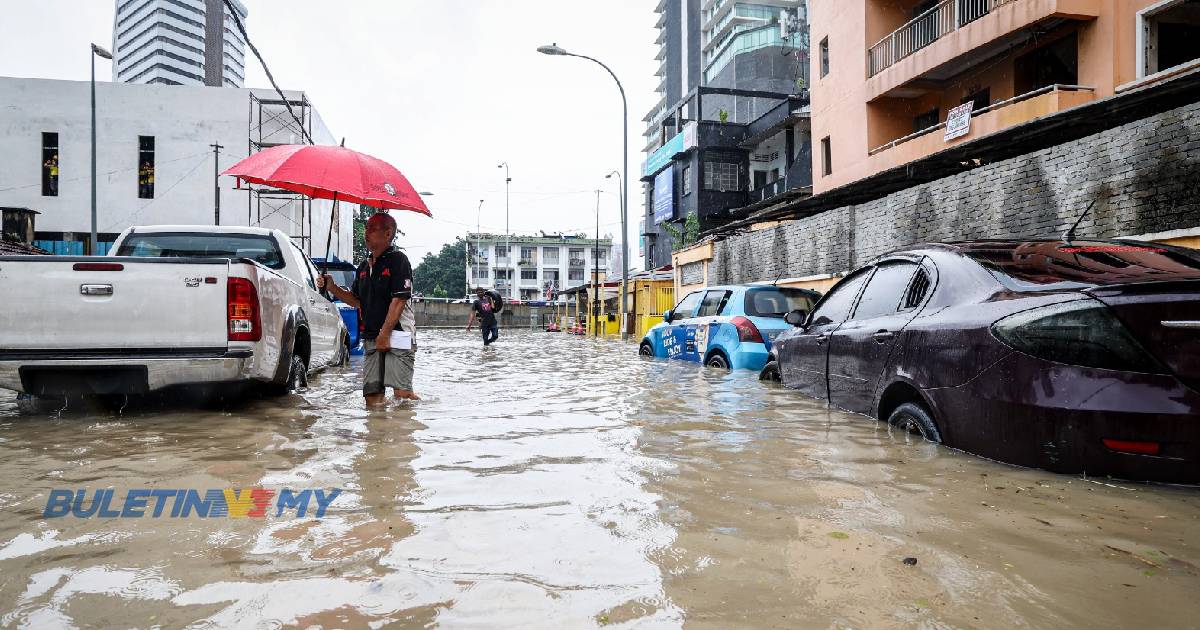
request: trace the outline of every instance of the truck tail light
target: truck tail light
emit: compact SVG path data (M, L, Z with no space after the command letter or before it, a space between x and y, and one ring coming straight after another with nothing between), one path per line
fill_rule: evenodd
M737 328L740 342L745 342L764 343L764 340L760 332L754 324L748 318L741 316L732 318L731 323Z
M1159 456L1161 446L1158 442L1138 441L1121 440L1105 438L1103 442L1107 448L1116 452Z
M72 268L75 271L121 271L124 269L123 264L117 263L75 263Z
M227 283L228 341L260 341L262 334L259 301L256 288L251 281L245 278L236 278L230 277Z

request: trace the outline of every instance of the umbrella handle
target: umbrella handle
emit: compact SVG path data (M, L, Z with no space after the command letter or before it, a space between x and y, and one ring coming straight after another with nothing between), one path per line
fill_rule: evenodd
M333 207L331 211L329 231L327 237L327 242L325 251L323 275L327 275L329 267L331 242L334 222L334 217L337 216L338 201L336 191L333 196ZM323 287L322 292L327 298L330 292L328 287Z

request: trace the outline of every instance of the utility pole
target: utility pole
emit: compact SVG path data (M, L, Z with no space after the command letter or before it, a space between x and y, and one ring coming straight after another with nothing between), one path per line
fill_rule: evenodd
M599 323L598 280L599 275L598 262L599 240L599 230L600 190L596 190L596 228L593 252L593 288L592 313L595 324L594 337L598 336L600 324Z
M214 153L214 226L220 226L220 200L219 177L219 158L220 150L224 147L218 143L214 143L208 146L213 147Z
M498 168L502 167L505 169L506 177L506 250L508 260L512 261L511 240L511 234L509 228L509 191L511 180L508 162L503 162L498 164ZM516 269L515 263L510 269L510 274L508 279L511 287L514 279L512 275L518 275L512 272Z

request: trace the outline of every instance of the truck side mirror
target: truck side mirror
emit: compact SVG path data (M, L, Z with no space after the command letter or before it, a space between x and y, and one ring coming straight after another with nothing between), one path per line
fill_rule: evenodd
M808 315L808 312L802 309L796 309L787 313L784 318L785 322L793 326L798 327L802 326L806 320Z

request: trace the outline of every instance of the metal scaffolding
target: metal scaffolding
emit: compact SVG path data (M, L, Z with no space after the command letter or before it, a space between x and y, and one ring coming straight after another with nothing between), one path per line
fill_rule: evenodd
M248 120L248 147L250 155L267 148L289 144L302 144L312 137L312 106L305 93L287 100L260 98L252 92L250 96ZM262 226L263 222L275 218L273 222L290 235L307 253L312 254L312 200L301 194L265 186L249 185L247 216L247 226Z

